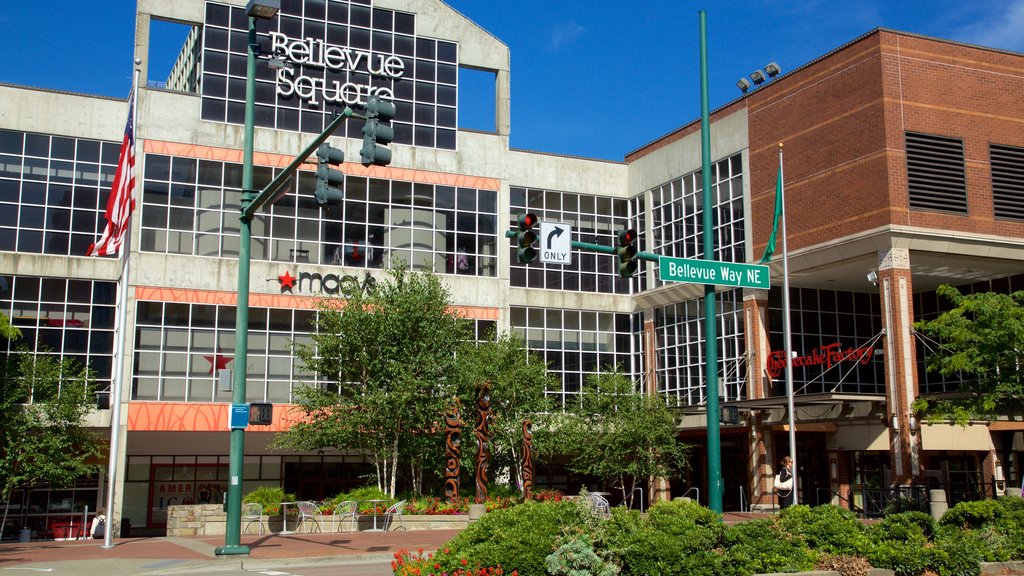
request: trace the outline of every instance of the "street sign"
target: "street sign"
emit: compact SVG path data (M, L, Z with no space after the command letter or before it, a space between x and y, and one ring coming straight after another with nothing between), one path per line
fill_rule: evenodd
M245 429L249 424L249 403L234 403L229 406L229 417L230 429Z
M761 265L667 257L662 256L659 260L659 272L661 281L684 282L751 288L770 289L770 274L768 265Z
M560 264L564 265L571 264L571 239L572 235L571 226L559 223L540 222L540 261L545 263Z

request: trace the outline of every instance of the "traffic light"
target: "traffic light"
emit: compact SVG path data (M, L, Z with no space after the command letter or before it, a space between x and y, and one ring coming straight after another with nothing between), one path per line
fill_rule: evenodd
M526 264L536 259L538 255L538 251L532 245L537 240L537 235L532 228L537 224L538 220L536 215L532 213L526 213L518 216L517 249L517 256L520 263Z
M316 180L315 199L319 206L332 205L339 205L343 201L344 195L342 188L344 184L344 173L331 167L339 165L344 162L344 151L331 146L327 143L322 143L317 150L318 166L316 174Z
M637 233L635 229L624 229L617 232L617 244L616 251L618 258L619 275L624 278L631 278L636 271L638 266L636 257L637 251L636 243L637 237Z
M394 129L389 123L395 116L395 103L384 101L375 95L369 97L366 106L366 121L362 130L363 136L363 146L360 153L363 165L369 165L388 166L391 161L391 150L385 147L394 140Z

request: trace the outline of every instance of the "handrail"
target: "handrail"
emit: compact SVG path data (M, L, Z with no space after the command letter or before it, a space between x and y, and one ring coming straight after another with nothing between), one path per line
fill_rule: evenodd
M691 491L695 491L697 495L697 496L696 500L698 504L701 503L699 487L695 486L692 486L683 493L681 497L686 497Z
M643 504L644 500L643 489L639 486L635 486L631 492L628 498L629 503L627 507L631 509L634 501L634 495L638 490L640 493L640 512L643 512Z
M864 510L858 506L851 500L842 496L842 495L828 488L822 487L817 487L817 500L820 505L823 501L821 497L823 492L829 495L828 501L833 496L846 503L848 507L848 509L863 516L864 514Z

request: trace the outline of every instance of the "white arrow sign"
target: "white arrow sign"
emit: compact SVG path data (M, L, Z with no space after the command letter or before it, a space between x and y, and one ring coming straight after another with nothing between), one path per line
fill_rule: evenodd
M559 223L541 222L539 239L540 247L540 262L565 265L571 263L571 249L572 237L571 226Z

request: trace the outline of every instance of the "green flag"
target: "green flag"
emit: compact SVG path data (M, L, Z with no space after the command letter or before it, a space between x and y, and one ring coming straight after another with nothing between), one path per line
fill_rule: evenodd
M760 260L760 263L766 263L770 261L775 251L777 234L782 213L783 176L781 162L780 163L777 180L775 203L773 225L772 232L763 255Z

